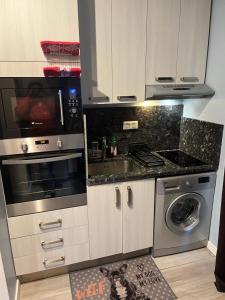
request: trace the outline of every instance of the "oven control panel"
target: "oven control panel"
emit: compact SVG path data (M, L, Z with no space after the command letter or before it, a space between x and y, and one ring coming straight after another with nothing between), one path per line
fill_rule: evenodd
M16 140L5 140L5 148L8 149L12 149L13 152L9 154L26 154L44 152L53 151L66 150L83 149L84 147L84 135L82 134L70 134L70 135L48 136L44 137L40 137L26 138Z
M69 130L76 130L77 132L81 131L82 125L82 115L81 98L80 98L78 90L75 88L68 88L66 95L65 94L66 98L64 104L64 112L65 124L64 124L67 128Z

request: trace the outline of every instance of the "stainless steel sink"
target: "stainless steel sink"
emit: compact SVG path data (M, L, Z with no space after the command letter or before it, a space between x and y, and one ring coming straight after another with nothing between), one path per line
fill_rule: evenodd
M127 159L123 159L125 160L117 160L92 163L88 164L88 176L105 175L109 175L118 174L136 171L140 170L140 168L133 160Z

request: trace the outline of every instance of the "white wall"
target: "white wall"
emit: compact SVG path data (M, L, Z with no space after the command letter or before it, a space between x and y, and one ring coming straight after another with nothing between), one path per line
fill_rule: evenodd
M224 33L225 25L225 0L213 0L211 23L211 27L209 47L208 62L206 79L206 83L210 85L215 90L216 94L212 99L192 100L184 100L184 116L187 117L218 123L225 125L225 31ZM223 177L225 162L225 129L224 131L222 149L215 193L214 204L211 227L210 240L216 247L217 245L219 224L221 198L223 183Z

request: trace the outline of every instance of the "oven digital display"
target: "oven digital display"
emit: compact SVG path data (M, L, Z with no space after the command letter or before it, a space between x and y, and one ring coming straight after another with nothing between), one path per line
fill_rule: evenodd
M35 145L44 145L49 144L49 140L37 140L36 142L35 140Z

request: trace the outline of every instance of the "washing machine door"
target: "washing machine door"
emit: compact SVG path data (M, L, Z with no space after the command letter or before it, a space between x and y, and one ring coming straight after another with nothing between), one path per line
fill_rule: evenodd
M181 195L174 199L172 203L169 206L166 212L166 223L169 229L175 233L192 231L199 223L200 221L200 211L204 198L200 195L196 193L186 193Z

